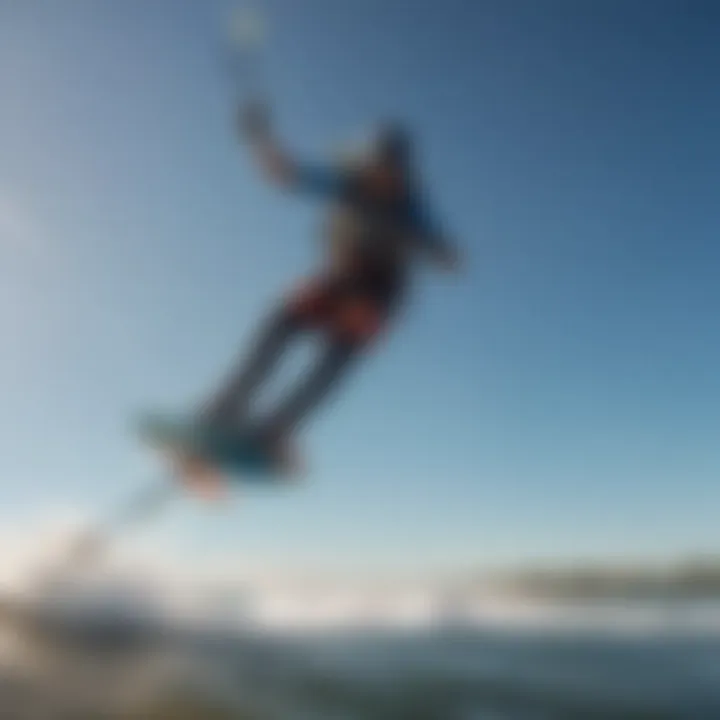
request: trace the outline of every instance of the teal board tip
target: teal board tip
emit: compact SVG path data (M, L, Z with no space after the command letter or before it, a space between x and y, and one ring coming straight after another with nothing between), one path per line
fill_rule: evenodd
M154 413L145 413L138 418L137 429L141 438L150 444L160 447L171 447L209 462L239 479L248 478L271 480L279 474L271 457L249 437L210 427L193 418Z

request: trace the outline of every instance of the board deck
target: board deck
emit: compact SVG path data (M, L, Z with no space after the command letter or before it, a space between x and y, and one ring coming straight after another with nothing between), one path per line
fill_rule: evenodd
M167 450L190 459L195 459L221 471L237 481L248 479L270 481L280 479L282 474L271 457L249 437L245 437L232 433L209 427L193 418L168 415L157 413L147 413L141 417L138 426L140 436L145 442L162 450Z

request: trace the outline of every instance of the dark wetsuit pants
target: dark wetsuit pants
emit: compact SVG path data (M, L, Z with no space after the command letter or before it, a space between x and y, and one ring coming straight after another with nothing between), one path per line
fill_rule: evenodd
M296 292L271 315L262 327L249 355L211 402L207 411L209 418L224 425L241 427L248 424L249 404L258 388L272 373L290 343L301 332L312 330L319 332L324 342L323 350L318 359L305 373L298 384L289 391L259 430L264 436L279 437L292 431L320 405L346 376L358 358L385 325L397 303L403 283L398 273L383 269L372 269L339 277L323 276L316 278Z

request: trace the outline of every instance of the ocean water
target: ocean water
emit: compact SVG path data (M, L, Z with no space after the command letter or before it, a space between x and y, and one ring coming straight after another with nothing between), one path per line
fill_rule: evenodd
M458 631L339 633L330 636L275 640L273 652L285 657L273 667L272 661L245 668L247 684L257 694L258 706L288 718L305 716L320 718L432 718L454 720L493 718L516 720L535 718L720 718L720 643L717 638L689 637L630 636L548 632ZM232 666L235 649L229 646L225 664Z
M718 617L720 603L687 604L670 609L648 604L581 608L548 607L512 620L391 627L356 626L325 628L247 626L233 629L194 625L132 626L127 623L30 623L6 618L0 638L0 718L83 718L235 718L249 720L546 720L570 718L644 718L698 720L720 718L720 634L711 619Z

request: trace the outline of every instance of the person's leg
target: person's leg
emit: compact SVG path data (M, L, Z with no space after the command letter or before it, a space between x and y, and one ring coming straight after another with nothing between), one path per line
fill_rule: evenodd
M235 371L200 413L204 419L222 426L240 428L248 421L249 407L253 395L272 373L287 347L299 332L323 321L324 315L332 304L334 288L327 278L318 276L303 284L290 295L264 324L249 355Z
M202 417L209 422L227 427L233 427L245 420L253 394L271 374L289 343L301 328L301 324L298 319L284 304L270 316L263 325L250 353L232 373L226 382L201 411Z
M271 444L290 435L330 394L336 387L345 378L359 356L361 348L358 344L336 337L329 337L319 360L306 374L299 384L272 414L270 418L262 426L260 432L262 438Z
M337 297L335 308L328 325L324 328L326 344L318 361L308 371L296 387L281 403L261 427L260 436L271 443L288 438L306 418L313 413L348 374L359 358L367 349L384 323L389 309L373 297L362 296L356 297Z

